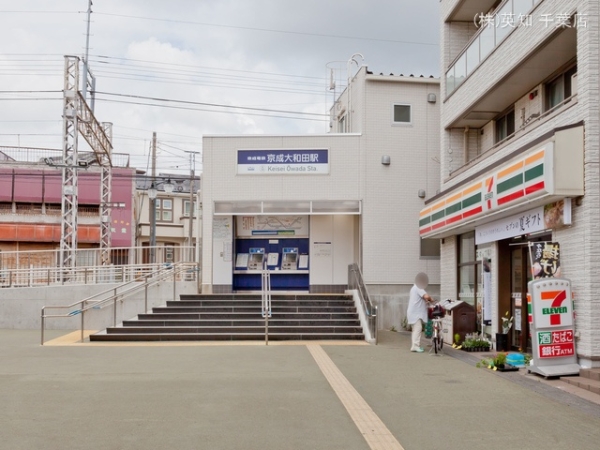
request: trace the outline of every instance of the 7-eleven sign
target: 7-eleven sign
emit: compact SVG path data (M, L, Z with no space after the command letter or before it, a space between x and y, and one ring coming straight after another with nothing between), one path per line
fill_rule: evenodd
M533 320L537 329L544 328L571 326L573 325L573 315L570 285L556 279L552 281L537 283L533 292L531 293L533 306Z

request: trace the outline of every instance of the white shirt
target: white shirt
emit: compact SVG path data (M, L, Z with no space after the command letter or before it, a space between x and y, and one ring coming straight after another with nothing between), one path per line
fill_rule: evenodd
M427 294L425 290L421 289L414 284L410 291L409 302L407 312L407 320L408 324L413 325L420 319L425 323L429 322L428 321L427 301L423 297Z

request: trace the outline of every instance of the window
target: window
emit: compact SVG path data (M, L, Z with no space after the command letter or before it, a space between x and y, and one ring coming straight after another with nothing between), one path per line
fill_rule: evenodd
M421 239L421 247L420 251L421 259L440 259L440 239Z
M190 200L183 200L183 216L185 217L189 217L190 213ZM194 208L193 213L193 217L195 218L196 216L196 212Z
M156 220L160 222L173 222L173 200L166 198L158 198L155 200L156 204Z
M393 123L400 123L411 124L411 105L401 104L395 104L393 107Z
M472 232L459 236L459 240L458 275L458 285L459 291L458 295L459 299L476 307L477 293L478 263L476 259L475 242L475 234Z
M512 110L502 116L496 120L496 143L501 141L514 134L515 130L515 113L513 108Z
M347 131L346 128L346 116L344 115L339 119L338 124L338 132L340 133L344 133Z
M559 105L574 94L575 90L572 81L573 76L577 73L577 66L573 66L546 84L545 88L546 100L546 110L550 110Z

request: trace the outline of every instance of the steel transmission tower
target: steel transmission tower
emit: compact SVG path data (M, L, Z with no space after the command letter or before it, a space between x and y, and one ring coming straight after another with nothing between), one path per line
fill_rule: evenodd
M60 265L63 269L72 269L76 267L78 200L78 171L81 167L78 158L78 135L81 134L90 146L96 158L96 163L101 166L101 202L100 209L101 231L100 243L102 264L108 264L110 260L110 195L112 138L112 123L100 124L96 119L91 109L79 90L79 70L80 58L73 56L65 56L64 90L63 97L63 150L61 220ZM87 83L88 72L86 70L84 83Z

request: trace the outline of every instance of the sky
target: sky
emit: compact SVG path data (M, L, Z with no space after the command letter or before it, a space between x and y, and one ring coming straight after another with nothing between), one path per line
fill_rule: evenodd
M347 81L347 60L357 53L365 58L354 58L376 73L439 76L439 0L93 0L90 28L89 65L96 78L95 115L100 122L113 122L113 152L131 154L131 166L144 170L148 168L150 143L153 130L158 134L158 167L160 172L190 171L190 152L201 152L202 135L327 133L329 129L327 111ZM0 145L61 149L64 55L85 56L88 0L0 0ZM332 68L337 90L329 89ZM201 155L197 155L195 169L201 172Z

